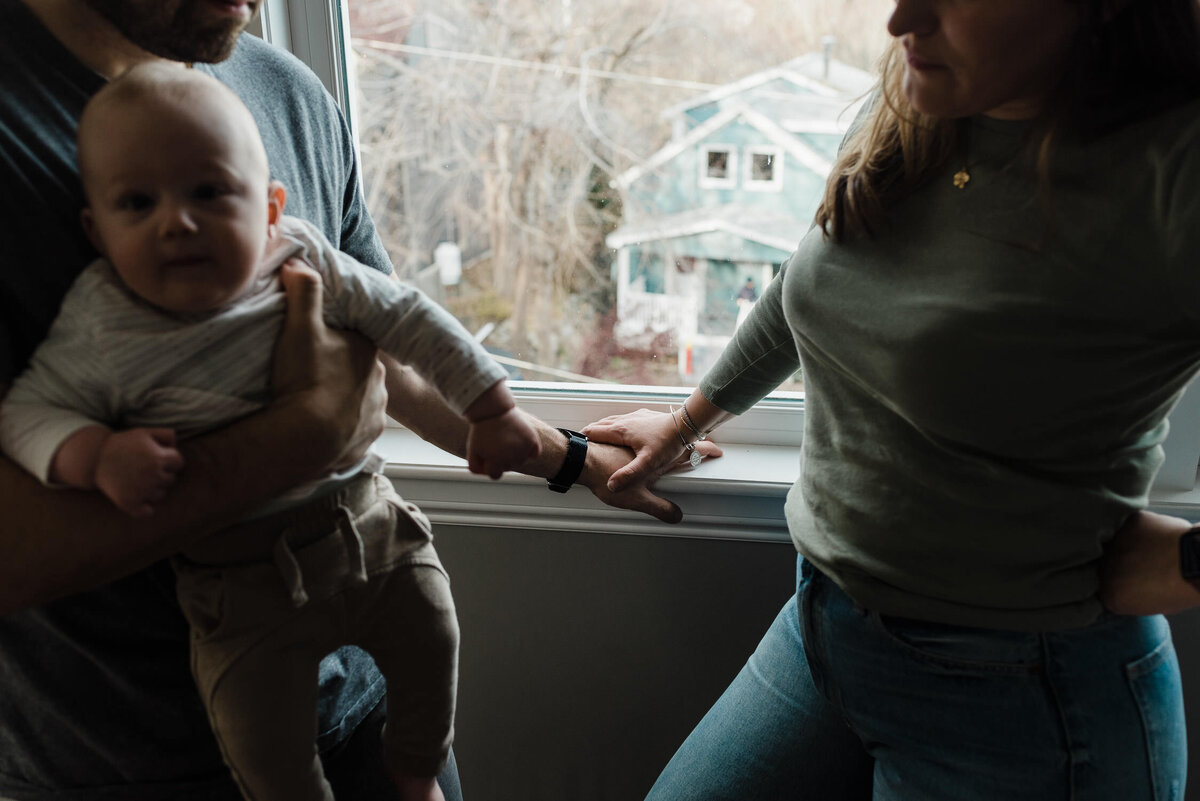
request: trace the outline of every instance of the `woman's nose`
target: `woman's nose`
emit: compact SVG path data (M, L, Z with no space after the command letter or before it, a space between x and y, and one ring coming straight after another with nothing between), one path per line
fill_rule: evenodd
M896 5L886 27L893 37L899 38L907 34L924 35L932 32L937 29L938 21L935 6L937 0L896 0Z

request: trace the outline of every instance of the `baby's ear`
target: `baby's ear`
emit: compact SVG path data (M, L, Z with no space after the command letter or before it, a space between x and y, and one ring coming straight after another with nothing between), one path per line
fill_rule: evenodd
M89 207L85 206L81 211L80 216L81 223L86 236L98 252L103 253L105 249L96 226L94 216Z
M283 184L277 180L271 180L268 186L268 222L269 230L273 235L273 227L278 223L286 204L286 190Z

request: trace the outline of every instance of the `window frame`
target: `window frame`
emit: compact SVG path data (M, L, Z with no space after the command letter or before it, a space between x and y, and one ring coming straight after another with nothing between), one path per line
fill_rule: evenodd
M698 186L704 189L734 189L738 186L739 152L736 145L722 143L707 143L699 145L698 169L699 167ZM709 158L713 152L725 152L728 158L726 178L715 178L708 174Z
M348 11L347 0L264 0L258 27L262 38L291 52L311 67L342 108L352 131L357 131L352 70L346 68L351 58L349 38L345 33ZM679 402L690 393L690 388L614 386L612 390L597 392L594 385L551 385L535 382L514 382L514 390L524 408L557 425L579 425L602 416L643 407L656 408ZM1200 389L1190 388L1170 415L1171 431L1164 445L1167 457L1150 492L1150 509L1200 520ZM775 393L720 429L721 445L757 447L799 446L804 416L803 399L795 393ZM737 494L739 480L731 478L700 481L705 493ZM702 179L707 179L707 156L700 169ZM730 185L736 186L738 173L734 164ZM729 145L732 158L737 159L739 148ZM771 439L760 439L766 432Z
M782 192L783 186L783 170L785 162L785 153L782 147L771 145L749 145L744 148L743 165L743 177L742 186L746 191L757 192ZM771 160L772 178L768 180L755 179L753 175L754 165L754 156L769 156Z

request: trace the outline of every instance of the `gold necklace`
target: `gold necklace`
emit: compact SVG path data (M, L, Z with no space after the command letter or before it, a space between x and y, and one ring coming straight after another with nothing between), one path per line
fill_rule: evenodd
M952 177L952 181L955 188L960 190L964 189L971 179L969 168L970 136L970 128L971 122L968 118L961 126L962 133L961 138L963 155L962 158L962 164Z

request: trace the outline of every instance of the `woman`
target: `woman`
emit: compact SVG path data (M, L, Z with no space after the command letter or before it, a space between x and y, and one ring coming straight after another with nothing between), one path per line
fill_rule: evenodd
M1100 554L1118 529L1164 531L1176 543L1182 522L1139 514L1160 459L1166 414L1200 364L1200 99L1200 38L1196 0L899 0L887 26L894 40L877 93L843 147L816 221L697 391L672 415L642 411L587 426L588 437L635 446L639 458L612 477L611 488L650 480L701 435L749 407L802 365L807 393L801 476L787 498L786 517L799 553L797 589L741 673L678 751L650 793L652 799L1135 799L1182 798L1186 750L1178 668L1164 618L1121 616L1104 609L1098 596ZM1200 603L1200 594L1178 579L1173 604Z

